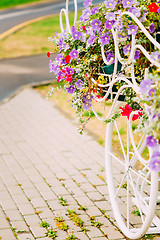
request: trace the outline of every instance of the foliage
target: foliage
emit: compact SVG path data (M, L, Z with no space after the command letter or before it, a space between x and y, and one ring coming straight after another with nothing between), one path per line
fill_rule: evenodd
M62 81L65 83L64 88L71 96L71 103L81 124L78 132L82 133L85 125L90 119L92 115L91 109L93 101L104 101L111 97L113 92L113 100L117 93L117 99L127 103L114 112L106 119L101 120L108 123L121 116L125 116L131 121L140 120L140 125L137 126L137 131L143 131L147 137L146 146L152 148L153 152L151 158L150 167L156 171L160 171L160 150L159 148L160 134L160 52L153 45L150 40L151 38L153 42L160 27L160 2L155 3L150 0L141 1L133 0L129 1L125 0L108 0L96 6L92 5L92 0L85 0L84 3L85 8L75 26L67 29L60 34L56 33L55 38L49 40L58 46L59 52L54 62L49 61L50 72L54 72L57 76L57 82ZM50 53L47 53L48 57L50 57ZM87 116L85 110L89 112ZM94 112L98 118L100 116ZM147 30L146 34L143 33Z
M68 206L68 204L66 200L62 197L59 198L60 202L59 203L63 206Z
M52 239L55 239L57 236L56 230L55 232L52 228L52 225L50 228L50 224L45 221L42 221L40 225L41 227L45 228L47 232L46 233L46 237L48 237Z
M100 228L103 224L96 220L97 219L93 216L91 216L90 219L92 226L94 226L98 228Z
M20 0L1 0L0 7L1 8L6 8L15 6L24 4L28 3L37 2L43 1L41 0L22 0L24 1Z
M67 214L72 221L73 221L75 225L79 226L81 229L81 231L85 232L88 231L85 226L83 221L82 220L75 211L71 209L67 209L68 214L67 212Z

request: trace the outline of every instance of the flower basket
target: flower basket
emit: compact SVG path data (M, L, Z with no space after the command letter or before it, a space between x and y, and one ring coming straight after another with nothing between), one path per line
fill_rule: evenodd
M111 63L113 64L103 66L101 67L102 71L102 73L104 73L108 75L112 75L114 71L114 63ZM117 72L116 73L120 72L122 68L122 64L118 61Z
M60 34L56 33L54 39L49 39L56 45L59 52L55 60L49 62L50 72L54 72L57 77L57 82L64 81L64 89L70 94L72 105L80 122L83 123L80 132L82 132L85 124L89 119L83 118L85 111L89 111L93 110L96 116L98 117L92 106L93 101L104 102L109 98L113 103L110 111L106 118L100 120L107 123L113 121L120 116L125 116L129 119L131 112L136 111L133 115L133 119L140 119L140 125L137 127L147 136L152 136L154 140L158 143L160 138L160 128L159 124L160 120L159 104L160 94L160 46L159 41L160 35L159 31L160 25L160 2L156 3L149 1L145 1L130 0L132 1L120 0L115 1L111 0L105 1L97 6L93 5L91 0L85 0L84 5L85 9L77 22L77 7L75 7L75 14L74 25L70 28L68 13L68 5L66 5L66 9L62 9L60 15L60 23L62 32ZM115 110L116 101L124 102L126 105ZM66 18L66 29L63 28L62 17L63 12Z

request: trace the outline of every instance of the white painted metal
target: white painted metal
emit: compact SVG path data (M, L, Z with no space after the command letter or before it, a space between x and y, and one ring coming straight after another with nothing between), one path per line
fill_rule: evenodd
M146 177L136 170L136 168L132 169L130 162L128 151L127 150L127 154L123 153L125 161L120 158L116 156L112 149L112 138L113 128L114 122L107 124L106 134L105 151L105 162L106 176L110 199L111 204L115 218L119 227L124 234L130 239L138 239L144 235L148 229L148 233L156 231L156 232L160 231L159 226L154 228L149 229L154 215L156 205L158 188L158 172L147 172ZM137 220L139 224L138 227L134 226L130 227L130 218L134 217L130 209L133 205L137 205L137 209L140 213L142 218ZM118 172L114 176L114 172L116 165L121 162L124 173L121 183L117 189L115 183ZM123 210L121 213L121 203L119 203L119 199L121 199L121 195L120 190L122 186L125 181L126 178L127 184L126 196L127 200L123 206ZM149 190L150 196L146 201L143 197L143 193L145 189L143 187L148 184L149 181L150 185ZM138 190L136 182L133 181L133 177L131 177L132 172L137 171L133 174L137 177L137 181L141 180L142 183L142 190ZM130 195L135 195L134 199L134 201L130 202ZM124 216L124 208L126 208L127 213ZM129 149L129 139L127 143ZM123 146L122 148L122 152L124 152ZM121 134L117 129L119 135ZM120 172L123 171L121 167ZM123 144L121 142L121 147ZM159 220L156 218L157 222ZM151 177L151 180L148 179Z
M126 236L130 239L137 239L141 237L146 233L160 233L160 222L159 218L155 216L155 210L157 198L158 186L158 173L151 171L148 166L148 161L141 156L145 148L145 139L143 136L137 147L135 143L132 128L132 117L135 112L132 112L130 118L127 122L127 152L126 154L123 143L121 140L121 135L116 122L107 124L106 132L105 151L105 162L106 176L110 199L115 218L119 227ZM112 28L112 32L115 48L115 58L114 71L112 75L100 74L109 78L109 84L98 84L99 87L107 89L103 98L99 99L94 96L97 101L101 102L107 99L109 94L112 94L112 88L115 83L119 81L124 81L125 83L118 91L114 97L112 106L108 114L105 119L100 118L92 106L92 108L97 118L101 121L108 120L114 112L122 103L117 101L119 96L125 88L132 88L135 92L141 96L139 87L136 81L134 70L134 58L135 50L139 49L153 65L160 69L160 64L152 59L149 53L145 50L143 46L136 44L135 37L133 34L132 39L131 51L128 59L123 59L120 54L119 47L119 41L117 31ZM68 8L69 0L66 0L66 8L61 10L60 15L60 23L61 31L71 32L68 13ZM124 160L116 156L112 150L112 141L113 125L115 125L117 130L117 134L119 138ZM146 36L154 45L158 49L160 50L160 44L153 38L134 14L127 12L121 12L122 15L127 15L131 17ZM123 216L123 211L121 211L118 194L119 196L125 178L127 182L127 190L126 203L125 207L127 212L125 220ZM141 225L137 227L134 223L131 227L130 218L130 208L135 204L137 207L140 214L139 220L141 220ZM131 68L131 81L125 76L117 76L116 72L118 61L121 63L123 68L130 64ZM114 161L121 166L120 171L123 167L123 173L121 181L118 187L115 186L114 166L113 165ZM101 49L102 57L105 64L108 65L112 63L113 59L111 59L108 63L104 51L104 47L102 44ZM74 0L75 12L74 21L74 25L76 24L77 14L77 0ZM62 15L64 14L66 21L66 28L65 30L62 21ZM143 165L142 170L136 170L137 162ZM149 191L149 196L146 197L145 192L148 190L145 190L146 186ZM145 80L148 76L148 69L145 69ZM157 226L150 228L150 227L152 221ZM132 153L129 148L130 146L130 142L133 147ZM97 83L92 77L92 83ZM130 199L131 191L133 196ZM131 176L135 174L135 179ZM123 201L123 200L120 196L120 200Z

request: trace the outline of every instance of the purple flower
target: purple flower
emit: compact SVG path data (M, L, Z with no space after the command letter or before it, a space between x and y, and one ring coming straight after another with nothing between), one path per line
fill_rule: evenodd
M55 59L57 61L61 62L63 58L63 55L62 54L58 54Z
M157 12L158 12L160 16L160 5L159 8Z
M155 26L152 22L149 27L150 33L153 33L155 30Z
M146 146L148 147L152 147L152 148L156 147L157 143L157 140L152 137L154 136L148 136L146 139Z
M91 14L93 15L99 12L99 10L98 6L96 6L91 9Z
M61 64L66 64L65 58L63 58Z
M114 9L117 4L118 3L114 0L106 0L108 1L104 1L106 8L109 8Z
M87 6L92 5L92 0L85 0L83 4L85 7L89 7Z
M138 28L138 26L136 25L130 25L127 27L128 33L129 35L134 34L132 35L136 35Z
M77 89L81 89L83 86L83 81L80 79L78 79L78 80L75 84L77 88Z
M160 152L156 151L158 152L154 152L152 156L150 161L149 166L153 171L160 171Z
M140 11L141 10L134 7L131 7L129 10L129 12L133 13L136 17L139 17L141 13Z
M125 8L131 8L132 6L133 3L134 5L134 0L122 0L123 6Z
M63 47L63 38L60 38L58 45L59 45L59 51L61 51Z
M91 15L91 11L89 7L87 8L82 11L82 15L80 16L80 20L83 21L87 21L88 20L90 15Z
M91 106L92 105L88 102L83 102L83 109L85 110L89 110Z
M145 10L144 9L143 15L140 19L141 22L145 22L146 20L147 11Z
M92 103L93 96L89 95L91 94L86 94L83 98L83 106L84 110L89 110L91 106L91 101Z
M115 13L111 12L108 12L105 17L106 19L110 21L115 20Z
M86 38L82 33L81 38L81 42L86 42Z
M72 33L73 31L77 31L77 28L73 25L71 28Z
M108 63L111 59L112 57L113 59L112 63L116 62L115 61L113 51L111 50L112 51L108 51L106 52L107 56L107 61Z
M102 28L100 27L101 25L101 21L97 20L99 19L94 19L93 21L92 19L91 25L94 31L98 31Z
M74 74L73 68L69 67L66 68L66 73L72 75Z
M57 38L58 36L58 32L56 30L55 35L54 37Z
M70 55L72 59L74 59L78 58L78 51L74 49L70 52L69 56Z
M104 33L100 39L102 44L104 45L109 44L110 37L107 35L105 34Z
M122 20L121 18L118 18L114 23L113 27L119 31L121 31L123 29L123 25Z
M70 87L66 88L68 93L71 94L73 94L76 89L75 89L73 85L70 85Z
M153 84L153 80L149 79L145 80L142 80L140 84L140 89L141 93L145 95L146 94L147 94L151 87L151 84Z
M63 72L64 71L59 71L58 76L57 82L58 82L63 79L65 78L65 71Z
M72 33L72 37L76 40L80 40L81 36L82 36L80 32L76 31L75 31L73 32Z
M95 41L96 37L95 35L90 35L88 39L88 43L87 41L88 45L93 45Z
M88 102L91 103L93 98L94 97L89 94L85 94L87 95L84 95L83 100Z
M128 55L131 51L131 47L129 43L128 45L127 45L123 47L123 51L124 55Z
M54 63L50 60L49 64L50 72L53 72L57 75L59 71L59 66Z
M136 50L135 52L134 59L139 59L140 55L140 51Z
M157 52L153 52L150 56L152 59L152 60L156 61L160 63L160 51L155 51Z
M152 97L156 95L156 92L154 88L151 88L148 93L149 96Z
M112 21L107 20L105 23L106 30L107 29L112 29L112 27L115 21L114 20Z

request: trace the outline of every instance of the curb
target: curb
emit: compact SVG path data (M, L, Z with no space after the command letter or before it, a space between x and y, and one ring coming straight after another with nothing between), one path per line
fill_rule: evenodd
M21 92L23 89L28 88L34 88L40 86L47 85L51 84L54 80L46 80L42 82L37 82L29 84L24 85L20 87L11 94L10 95L10 96L6 98L1 101L0 100L0 105L2 105L8 102L9 101Z
M52 17L58 14L51 14L49 15L48 15L40 17L30 20L29 20L25 22L15 26L7 31L1 34L0 35L0 40L1 40L7 37L13 33L19 30L20 29L21 29L26 26L33 23L46 19L50 17Z

